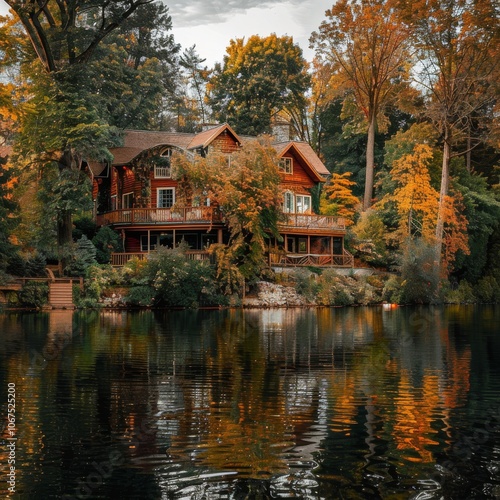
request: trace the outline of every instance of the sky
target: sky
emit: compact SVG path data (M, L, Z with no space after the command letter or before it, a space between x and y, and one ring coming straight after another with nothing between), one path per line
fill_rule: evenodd
M196 45L197 54L206 59L205 65L212 67L215 62L222 62L226 49L231 39L247 37L255 34L265 37L272 33L279 36L286 35L292 36L302 49L306 60L312 61L313 51L308 48L308 40L312 32L318 29L321 21L325 19L325 11L332 6L334 0L166 0L172 18L173 26L172 32L177 43L180 43L183 49ZM0 14L6 15L8 8L3 0L0 0Z

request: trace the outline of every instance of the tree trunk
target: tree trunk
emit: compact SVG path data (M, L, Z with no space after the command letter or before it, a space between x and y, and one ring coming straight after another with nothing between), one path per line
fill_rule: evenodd
M446 196L448 195L449 179L449 171L451 150L449 140L450 134L448 130L445 131L443 150L442 172L440 194L435 236L436 238L436 261L439 272L441 270L442 249L444 234L444 225Z
M59 270L61 275L68 263L69 252L72 241L72 216L71 211L67 210L59 214L59 219L57 225L58 259L59 257Z
M374 174L375 154L375 142L376 120L375 114L374 113L369 123L366 152L366 163L365 188L363 206L363 211L367 210L371 207L373 195Z

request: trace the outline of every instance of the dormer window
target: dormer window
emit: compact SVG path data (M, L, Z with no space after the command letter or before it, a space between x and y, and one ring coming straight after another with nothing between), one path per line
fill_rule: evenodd
M279 161L279 170L287 174L292 174L293 172L293 159L288 157L284 157L286 158L281 158Z
M171 178L171 164L172 148L166 148L156 159L154 170L154 177L158 179L167 178Z

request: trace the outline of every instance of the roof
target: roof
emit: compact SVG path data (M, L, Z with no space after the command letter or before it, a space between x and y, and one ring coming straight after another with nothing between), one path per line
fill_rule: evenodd
M231 127L226 123L221 125L213 127L198 134L194 137L188 147L190 150L194 149L203 148L207 147L212 141L225 131L229 132L237 142L241 144L241 140Z
M113 165L121 165L130 163L134 158L144 151L153 148L163 146L173 146L182 149L187 149L195 134L171 132L157 131L126 130L124 136L124 145L121 147L111 148L110 151L114 157Z
M325 181L324 177L328 176L331 174L312 148L307 142L289 141L290 142L274 144L274 146L279 155L282 156L291 149L295 149L316 175L318 180Z

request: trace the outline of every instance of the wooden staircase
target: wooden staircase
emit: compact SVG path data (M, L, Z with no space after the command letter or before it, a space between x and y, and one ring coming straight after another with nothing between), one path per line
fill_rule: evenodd
M49 304L52 308L57 309L74 309L73 296L73 280L64 281L55 281L49 282Z

